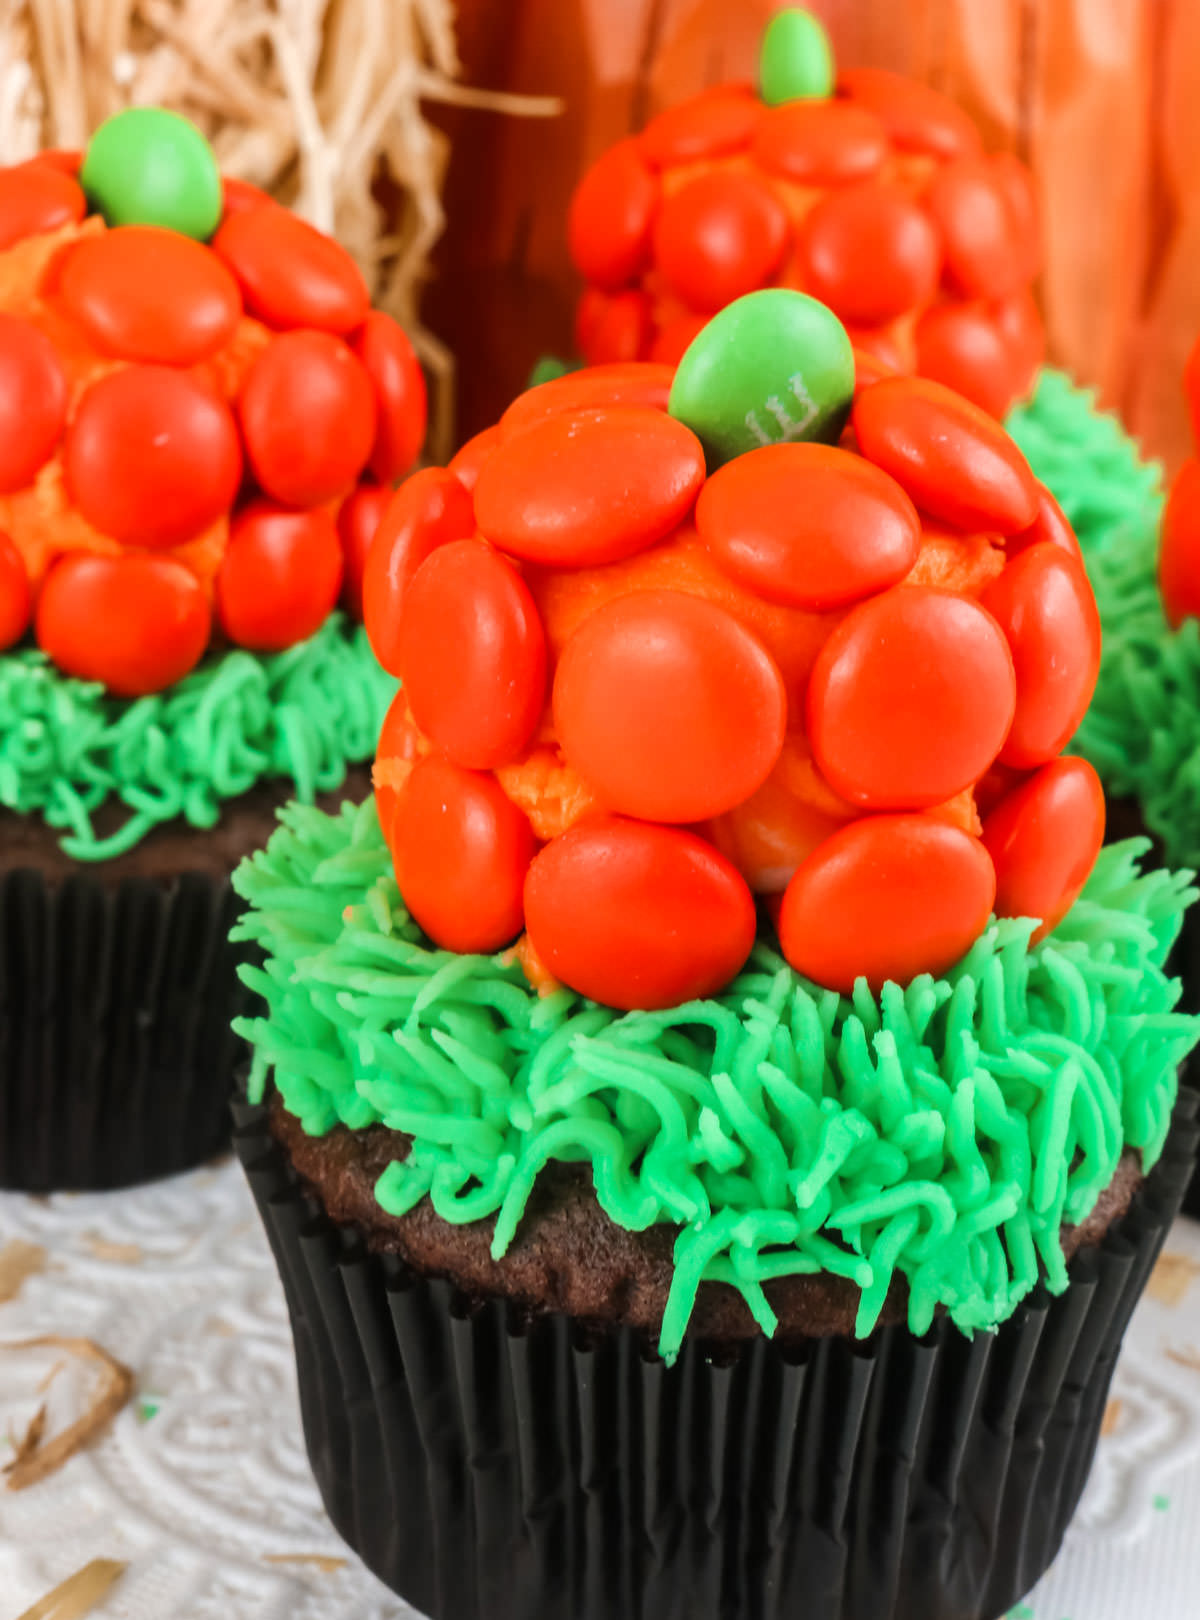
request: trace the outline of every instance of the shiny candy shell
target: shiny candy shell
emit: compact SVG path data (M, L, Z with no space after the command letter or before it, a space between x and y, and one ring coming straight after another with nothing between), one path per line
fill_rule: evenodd
M212 243L238 280L249 312L273 327L282 328L307 327L346 335L362 324L369 312L369 292L360 270L342 245L283 208L262 207L228 215Z
M1200 617L1200 461L1193 457L1186 461L1180 469L1172 486L1163 518L1159 560L1159 581L1168 620L1177 629L1186 617Z
M842 431L854 392L854 358L849 336L835 316L814 298L788 289L766 289L749 294L724 308L701 331L681 359L670 394L669 413L692 429L702 442L709 472L737 455L769 444L802 441L835 442Z
M831 96L834 84L834 61L829 39L820 21L809 11L794 6L776 13L764 30L759 59L759 83L762 99L769 108L802 98L821 99Z
M639 151L638 143L631 139L618 142L587 171L571 198L567 222L568 245L574 265L587 281L607 290L617 290L639 276L649 258L651 225L659 196L659 184Z
M586 566L617 561L643 551L671 532L690 512L704 477L704 459L700 444L688 428L665 414L642 407L616 406L561 414L527 425L502 442L482 466L475 489L475 511L481 531L501 550L530 561L566 566Z
M783 257L790 232L787 212L766 181L753 172L716 169L699 174L668 196L658 210L653 236L654 263L672 291L692 310L716 311L771 281Z
M223 208L223 184L211 148L199 130L185 118L161 108L130 107L108 119L91 137L80 173L80 181L89 200L111 225L158 225L199 240L206 240L218 226Z
M994 862L997 882L995 912L1002 917L1033 917L1042 920L1034 940L1052 931L1071 908L1088 879L1104 839L1106 815L1103 789L1094 768L1082 758L1062 757L1049 762L1008 795L985 817L982 839Z
M407 589L418 568L438 546L470 536L476 527L471 495L451 470L429 467L414 474L403 483L387 504L367 553L363 577L363 616L368 638L378 661L391 674L399 676L402 607Z
M68 385L54 345L36 326L17 316L0 312L0 494L12 492L31 482L56 446L64 426L68 407Z
M753 945L756 928L755 904L743 877L712 846L688 831L603 816L582 822L545 846L529 867L524 896L526 927L540 959L555 977L592 1000L623 1009L659 1009L717 993L739 972Z
M817 187L839 185L875 176L890 152L886 132L880 120L865 109L848 102L800 100L776 107L763 117L756 132L753 151L755 159L761 166L801 185Z
M1012 657L1000 625L974 600L932 587L901 585L854 607L821 648L808 689L807 723L816 763L833 789L850 803L873 809L923 809L945 802L975 781L999 755L1013 718L1017 693Z
M586 367L526 390L509 405L501 419L503 430L511 431L547 417L569 411L596 409L613 405L637 406L666 411L675 367L666 364L645 362L626 362Z
M50 231L82 219L86 210L86 199L80 187L72 177L46 163L28 163L0 169L0 251L30 235Z
M783 681L771 656L753 634L719 606L678 591L637 591L611 601L585 620L562 652L554 683L553 704L556 733L567 759L606 805L620 812L649 820L684 823L718 815L749 797L768 776L782 749L787 713Z
M935 293L941 269L941 249L936 229L927 214L902 187L887 181L867 180L833 190L819 200L806 217L799 236L798 259L805 288L845 321L881 325L925 303Z
M9 648L20 640L28 627L32 611L32 592L23 558L8 534L0 529L0 651Z
M760 596L788 606L821 611L847 605L899 582L917 561L921 531L919 515L900 486L874 466L844 450L820 444L788 444L751 451L720 468L706 483L696 507L696 528L723 570Z
M926 816L882 815L853 823L830 836L800 865L785 892L778 921L781 949L795 970L820 985L848 995L861 976L876 993L887 980L905 986L920 974L941 975L963 956L988 923L997 884L990 856L981 842L960 829Z

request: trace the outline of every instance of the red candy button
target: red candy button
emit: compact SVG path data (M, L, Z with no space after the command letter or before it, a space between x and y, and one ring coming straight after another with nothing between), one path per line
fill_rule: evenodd
M626 1010L673 1007L718 992L739 972L753 945L756 929L755 903L743 878L723 856L693 833L610 817L580 823L546 846L533 860L525 886L525 915L529 936L541 960L556 978L592 1000Z
M317 631L337 603L343 572L342 548L333 519L325 511L296 511L259 500L247 505L231 523L229 542L215 581L218 618L227 636L238 645L262 651L282 649L305 639Z
M376 431L370 457L370 469L380 483L390 483L407 473L416 460L425 438L427 423L427 394L424 376L411 341L396 321L382 311L371 311L354 340L354 349L372 383L376 405Z
M130 698L157 692L182 679L200 661L210 636L210 613L201 585L187 568L172 558L133 554L114 557L74 553L60 557L45 578L36 608L36 633L39 646L62 671L77 678L102 682L112 693Z
M343 554L343 570L342 605L357 621L363 618L363 581L369 549L394 492L386 486L365 484L355 488L342 504L338 514L337 527Z
M576 309L575 334L577 348L589 365L636 361L641 358L649 342L651 326L651 312L649 298L640 290L629 290L610 295L593 285L584 289Z
M511 430L562 412L594 409L614 405L639 406L665 412L674 375L674 366L658 363L632 362L592 366L543 383L519 395L508 407L500 420L504 428Z
M643 819L683 823L718 815L745 800L762 784L780 756L787 719L786 697L780 672L764 646L730 614L713 603L677 591L638 591L611 601L587 618L567 643L558 665L553 694L555 729L565 756L608 807Z
M707 324L709 317L705 315L685 315L665 323L655 336L649 350L648 360L669 366L673 371L690 345Z
M56 148L42 150L26 161L28 164L48 166L71 177L77 176L82 166L84 154L81 149L65 149Z
M851 421L862 453L894 477L921 510L969 532L1017 533L1035 520L1038 508L1038 485L1021 451L995 420L942 385L924 378L887 378L861 391L855 398Z
M436 547L471 535L476 528L471 495L449 469L428 468L414 474L391 496L368 552L363 582L363 617L369 640L378 662L392 675L400 674L400 630L402 602L411 578Z
M815 761L834 791L851 803L874 809L922 809L943 803L973 783L999 754L1013 719L1016 687L1012 657L999 624L974 600L927 586L898 586L853 608L824 644L814 666L808 691L807 722Z
M471 769L487 769L513 761L524 751L537 725L545 702L546 654L542 625L528 587L509 563L483 543L470 539L451 542L433 551L412 577L401 608L399 673L416 723L455 763Z
M1200 617L1200 462L1191 457L1180 469L1171 488L1162 524L1158 573L1165 610L1170 623L1175 629L1189 616Z
M100 378L83 394L65 440L65 472L70 493L87 521L122 543L147 547L173 547L195 538L229 509L240 485L242 461L236 425L224 401L191 375L160 366L132 365Z
M447 468L472 495L482 466L505 435L501 425L497 423L475 435L463 445L447 464Z
M420 756L420 735L409 715L406 695L399 690L389 706L378 740L376 751L376 766L385 767L391 762L415 763ZM378 818L385 840L391 849L393 838L393 820L399 796L398 788L378 780L379 772L375 771L374 793Z
M1088 879L1103 842L1106 816L1103 789L1094 768L1081 758L1061 757L1046 765L1001 801L983 822L983 840L995 866L997 886L995 908L998 917L1038 917L1043 923L1033 936L1036 941L1052 931L1071 908Z
M798 867L784 895L778 926L782 952L795 970L820 985L848 995L861 975L876 993L887 980L905 986L920 974L941 975L964 955L988 923L997 884L990 857L981 842L959 829L929 817L885 815L856 822L832 835Z
M51 164L34 162L0 169L0 251L31 235L51 231L82 220L86 211L86 200L83 190L71 176Z
M666 109L648 123L636 141L643 157L653 167L666 168L724 156L744 148L750 143L762 113L762 105L750 91L733 86L720 86Z
M920 316L915 331L918 372L960 394L996 419L1002 419L1025 387L1026 373L985 305L950 302L934 306Z
M64 305L99 349L122 358L186 366L205 360L232 338L242 313L240 290L227 268L207 247L172 230L137 225L116 228L77 244L66 257L57 286Z
M668 535L689 514L704 479L705 463L700 441L686 426L667 415L644 408L615 406L594 411L559 414L521 429L500 445L483 466L475 490L475 512L482 532L502 550L534 562L580 567L617 561L643 551Z
M1040 214L1032 173L1025 163L1010 152L1001 152L990 155L989 163L993 180L1003 191L1015 228L1014 248L1022 268L1021 280L1026 283L1034 281L1042 266L1042 250Z
M800 101L771 108L763 116L754 139L753 156L760 165L804 186L825 187L874 177L890 153L886 131L880 119L867 109L842 101Z
M21 640L29 626L32 610L32 598L29 580L23 558L8 534L0 530L0 650L11 647Z
M1089 581L1081 565L1052 543L1040 543L1018 554L983 594L982 603L1002 627L1010 646L1016 672L1016 708L1010 733L998 758L1005 764L1024 770L1045 763L1057 755L1072 737L1090 702L1099 671L1101 643L1099 615Z
M1018 290L1028 278L1021 227L1011 205L1008 182L997 173L988 157L964 156L946 163L933 178L925 199L942 235L945 281L950 289L966 297L999 298Z
M399 795L391 821L390 845L400 892L414 919L437 946L454 952L492 952L511 942L522 929L522 889L535 846L529 823L491 775L468 771L436 756L418 760Z
M233 176L222 176L222 182L224 206L223 217L227 218L232 215L263 207L279 206L268 193L251 183Z
M1005 543L1005 551L1010 560L1032 546L1044 542L1052 544L1074 559L1080 566L1084 566L1083 553L1072 526L1052 493L1044 485L1038 484L1038 511L1034 521L1028 528L1008 538Z
M262 207L229 214L214 236L212 245L240 283L248 310L268 324L280 328L307 327L347 334L366 320L370 302L367 286L353 258L336 242L282 207Z
M1198 339L1191 351L1186 362L1184 374L1184 385L1188 401L1190 417L1194 441L1200 442L1200 339Z
M271 497L294 506L313 506L338 496L354 483L370 456L376 428L375 394L365 369L339 338L324 331L299 331L279 335L260 353L249 372L238 404L248 457L256 480Z
M996 301L989 306L990 313L1010 353L1009 364L1016 383L1016 394L1019 398L1030 391L1045 355L1045 331L1035 299L1027 287L1005 299Z
M714 170L691 180L664 200L657 217L653 235L655 262L671 289L694 310L716 312L737 298L769 283L780 264L788 242L789 224L786 212L766 182L751 171Z
M567 219L568 248L574 265L586 280L605 290L615 291L638 277L649 259L651 223L659 192L658 182L641 157L636 140L628 139L616 143L586 173L572 196Z
M68 387L55 348L43 333L26 320L0 312L0 493L8 493L29 484L54 450L65 424L68 402Z
M819 201L808 214L800 231L798 259L805 291L825 303L843 320L868 325L883 324L929 300L937 287L941 265L940 243L932 221L901 187L887 182L865 181L836 190Z
M734 458L713 474L702 490L696 508L696 527L723 571L759 595L784 605L820 611L848 605L900 581L916 562L920 546L920 519L911 501L895 481L870 464L842 449L806 443L768 446Z
M892 71L876 68L859 68L840 72L838 91L873 112L883 123L891 140L902 150L947 158L978 152L981 144L978 130L968 115L952 101L930 87Z

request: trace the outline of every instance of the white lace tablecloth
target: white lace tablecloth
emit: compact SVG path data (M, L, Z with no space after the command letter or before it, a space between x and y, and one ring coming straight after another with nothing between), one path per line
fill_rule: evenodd
M414 1620L414 1611L384 1590L342 1545L323 1514L303 1449L284 1301L255 1209L237 1165L226 1163L164 1184L119 1194L38 1199L0 1194L0 1461L44 1401L52 1428L77 1414L90 1374L54 1348L16 1351L2 1347L40 1335L90 1338L135 1371L136 1393L106 1434L52 1477L19 1492L0 1490L0 1620L13 1620L94 1557L120 1560L128 1569L93 1614L103 1620ZM1200 1604L1200 1226L1180 1221L1139 1311L1119 1367L1099 1457L1080 1513L1056 1566L1016 1613L1020 1620L1196 1620Z

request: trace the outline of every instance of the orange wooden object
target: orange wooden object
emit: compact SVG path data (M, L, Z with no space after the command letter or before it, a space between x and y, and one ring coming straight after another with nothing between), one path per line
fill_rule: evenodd
M1121 408L1130 427L1174 467L1188 449L1188 429L1179 378L1200 314L1200 8L1194 0L810 0L830 31L839 65L883 65L928 81L958 100L979 123L988 147L1014 149L1034 170L1043 202L1047 264L1041 291L1052 360L1100 390L1103 402ZM541 352L568 353L577 281L566 254L564 214L575 179L604 149L661 109L708 84L753 74L762 28L781 0L459 0L459 40L468 82L565 97L568 109L559 121L495 120L457 109L442 116L455 142L447 182L449 222L425 305L426 320L454 347L460 362L460 438L493 420Z

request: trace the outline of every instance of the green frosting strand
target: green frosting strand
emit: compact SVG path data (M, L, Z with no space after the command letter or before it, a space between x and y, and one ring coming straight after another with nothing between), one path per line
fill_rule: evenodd
M1165 619L1157 581L1158 537L1163 505L1160 468L1142 460L1114 417L1095 414L1090 397L1055 373L1046 373L1032 403L1014 413L1008 424L1038 474L1052 489L1077 527L1099 608L1103 630L1102 663L1094 699L1071 748L1093 762L1110 796L1134 796L1170 862L1194 867L1200 863L1200 626L1190 620L1174 632Z
M1200 1021L1174 1012L1179 989L1162 968L1192 894L1186 874L1139 871L1144 840L1106 848L1080 901L1051 938L1030 948L1031 921L996 921L948 976L843 998L801 979L762 938L744 971L721 996L663 1012L618 1014L564 990L539 998L511 955L461 956L433 949L403 908L372 801L334 817L292 805L268 847L241 865L234 883L249 905L235 936L261 945L266 963L243 974L268 1011L237 1026L255 1047L250 1094L260 1101L271 1070L285 1105L310 1135L379 1123L413 1138L409 1156L385 1170L375 1189L381 1207L398 1216L426 1198L448 1223L495 1218L493 1253L501 1257L512 1241L539 1171L551 1160L590 1164L599 1204L615 1223L634 1232L663 1221L680 1227L658 1351L668 1362L677 1354L702 1280L721 1279L739 1290L766 1335L777 1325L762 1284L785 1274L835 1272L861 1288L857 1333L871 1333L896 1271L908 1278L910 1328L924 1334L940 1307L967 1333L1002 1322L1041 1278L1056 1292L1067 1286L1060 1227L1087 1217L1129 1145L1149 1168L1161 1153L1176 1096L1178 1063L1200 1036Z
M378 667L361 626L350 630L337 613L309 640L270 656L237 649L212 658L166 692L132 700L112 697L99 685L64 676L37 650L22 650L0 657L0 805L20 814L40 814L51 827L63 830L62 849L75 860L100 861L129 851L156 826L179 819L201 830L216 824L223 801L244 794L263 778L290 777L302 802L342 785L348 762L370 758L397 683ZM99 808L116 799L130 814L112 836L99 838L92 819Z

